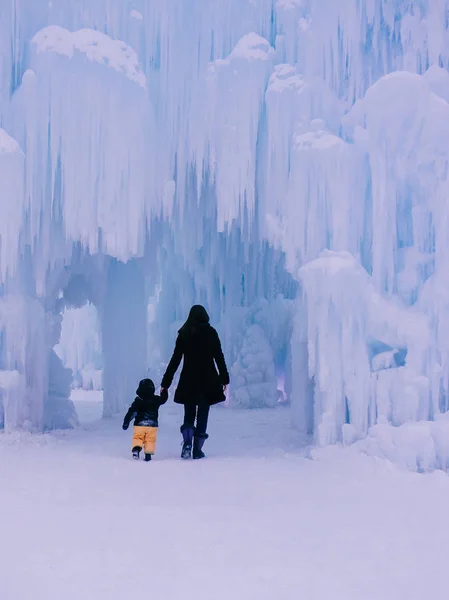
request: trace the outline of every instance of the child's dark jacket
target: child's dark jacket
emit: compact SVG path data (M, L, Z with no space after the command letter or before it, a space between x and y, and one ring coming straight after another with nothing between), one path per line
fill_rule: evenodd
M158 427L159 407L167 402L168 397L168 393L165 389L161 396L156 395L153 393L143 393L136 397L125 416L123 424L123 429L127 429L131 421L134 419L134 425L137 426ZM142 391L140 388L136 392Z

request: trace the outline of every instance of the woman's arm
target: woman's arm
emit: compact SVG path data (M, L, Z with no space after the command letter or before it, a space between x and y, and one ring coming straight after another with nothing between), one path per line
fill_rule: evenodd
M162 380L161 387L163 389L168 390L172 383L174 377L183 357L183 353L182 342L179 335L178 336L173 354L165 373Z
M223 386L229 385L230 379L228 371L222 349L220 340L217 332L214 329L213 352L213 356L217 366L219 373L221 382Z

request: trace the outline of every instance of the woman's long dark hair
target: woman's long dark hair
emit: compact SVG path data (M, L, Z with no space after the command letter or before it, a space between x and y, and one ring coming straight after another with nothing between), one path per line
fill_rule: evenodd
M205 308L201 305L194 305L190 310L188 317L186 321L179 331L179 333L183 335L192 336L196 334L199 328L210 323L209 316Z

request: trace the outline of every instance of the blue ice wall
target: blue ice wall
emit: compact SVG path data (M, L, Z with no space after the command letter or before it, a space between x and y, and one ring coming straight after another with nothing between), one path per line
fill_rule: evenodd
M46 326L65 309L59 294L75 271L87 274L92 297L102 316L103 336L113 336L116 322L146 332L146 307L150 296L156 303L158 330L150 334L165 360L178 323L192 302L206 303L223 336L235 383L230 395L239 406L269 405L277 391L277 375L284 370L298 425L324 443L344 438L344 430L361 437L380 419L399 425L406 420L433 418L448 406L447 305L447 141L449 86L448 3L444 0L413 1L365 0L244 0L179 2L175 0L89 1L0 0L0 271L4 305L0 317L5 353L4 376L4 406L9 406L11 428L26 423L41 427L53 339ZM144 366L132 369L131 336L123 330L120 338L124 357L106 349L106 414L121 411L132 383L116 395L116 380L131 381ZM32 377L26 347L41 348L43 364ZM382 344L407 358L398 363L371 351ZM111 259L125 269L123 274L111 272ZM149 349L138 335L137 348ZM129 297L128 276L136 294Z

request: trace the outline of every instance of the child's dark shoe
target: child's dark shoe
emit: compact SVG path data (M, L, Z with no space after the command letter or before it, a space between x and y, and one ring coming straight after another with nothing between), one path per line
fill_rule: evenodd
M145 454L145 462L147 462L151 461L152 457L152 455L150 454Z
M141 448L137 447L136 447L132 449L132 455L135 460L138 460L140 455Z

